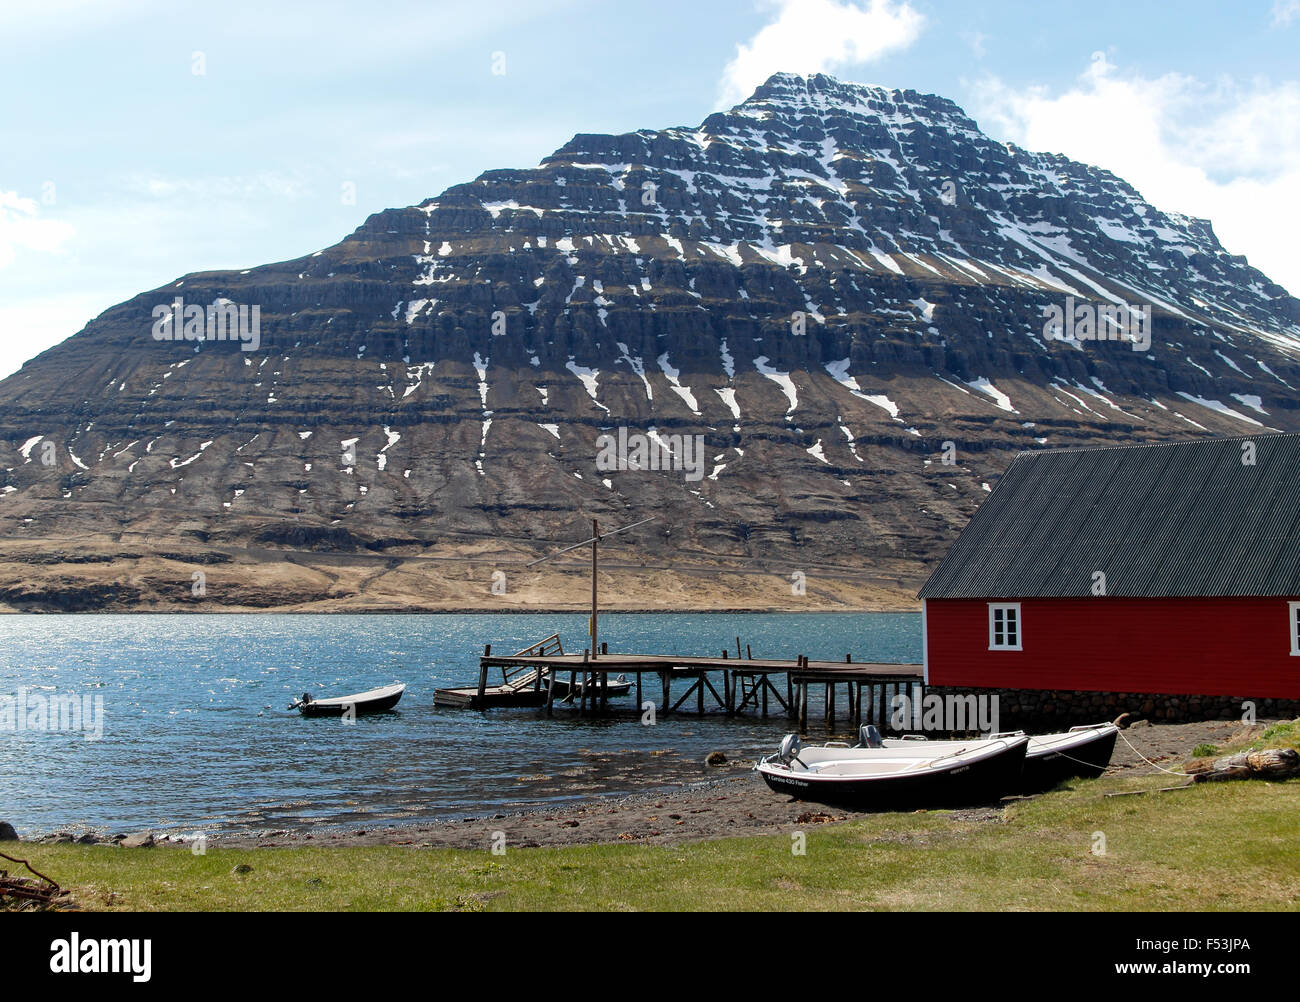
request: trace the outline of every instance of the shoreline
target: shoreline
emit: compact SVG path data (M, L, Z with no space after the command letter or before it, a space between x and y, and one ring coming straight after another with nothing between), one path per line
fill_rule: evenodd
M340 830L277 829L261 834L217 834L206 837L209 848L244 849L367 847L445 848L490 851L495 843L514 849L633 843L667 845L747 835L788 833L798 826L834 824L866 815L857 812L789 798L769 790L747 760L736 760L718 769L720 774L660 791L645 791L589 797L559 805L540 804L532 808L489 815L469 813L458 819L357 827ZM1104 778L1157 775L1162 769L1178 770L1199 743L1222 745L1245 730L1262 731L1268 721L1246 726L1239 721L1209 721L1180 724L1150 724L1140 720L1123 732ZM1001 822L1005 807L1020 801L1006 798L998 804L941 813L955 820ZM162 848L189 848L191 840L163 835L153 843ZM59 837L29 840L38 845ZM910 812L882 816L907 817Z
M227 613L280 612L401 614L502 612L583 613L590 607L590 561L529 566L536 554L501 550L481 540L471 546L444 544L416 553L252 548L160 536L141 540L124 551L122 539L20 540L0 541L0 610L22 613L51 612L169 613L204 610ZM625 555L601 562L607 611L678 612L684 609L724 613L802 611L919 611L918 591L930 568L918 560L877 560L863 566L834 563L843 555L803 554L788 567L769 555L761 566L737 554L719 563L628 562ZM792 586L789 570L797 564L806 576L803 589ZM201 594L192 590L193 576L200 569L205 577Z
M730 763L735 773L677 787L666 794L642 792L608 798L592 798L572 805L428 824L390 826L331 833L290 832L253 838L215 837L208 844L215 847L272 849L281 847L330 846L406 846L420 848L489 849L502 832L506 847L527 848L632 843L668 845L743 835L787 833L797 826L833 824L864 816L859 812L793 799L771 791L747 763ZM1120 733L1144 756L1164 768L1178 768L1202 742L1224 743L1244 729L1240 721L1210 721L1184 724L1140 724ZM1122 739L1118 744L1105 777L1155 775L1161 770L1145 763ZM1015 799L999 804L947 812L954 819L1001 821L1004 806ZM1251 726L1262 730L1265 721Z

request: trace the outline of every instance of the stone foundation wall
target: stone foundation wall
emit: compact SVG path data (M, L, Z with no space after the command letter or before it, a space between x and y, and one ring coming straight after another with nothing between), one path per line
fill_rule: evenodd
M1290 700L1188 695L1139 694L1081 691L962 688L927 686L924 694L964 696L998 696L999 729L1044 733L1066 729L1074 725L1112 721L1124 713L1130 714L1133 720L1146 719L1156 722L1178 723L1209 720L1242 718L1246 703L1254 703L1254 715L1258 720L1300 718L1300 700Z

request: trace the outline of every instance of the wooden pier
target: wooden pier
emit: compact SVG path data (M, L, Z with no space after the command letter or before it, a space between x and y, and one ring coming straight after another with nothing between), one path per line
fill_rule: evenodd
M532 664L531 658L547 658L564 655L558 633L546 639L519 652L510 659L511 665L502 665L502 681L500 685L487 686L487 665L481 666L479 684L473 687L436 689L434 697L435 706L475 709L499 707L540 706L546 702L548 694L545 682L548 673L542 666ZM485 657L490 654L491 648L489 644L485 649Z
M766 718L774 703L804 731L807 727L811 690L822 685L824 692L823 708L828 726L835 718L838 687L845 686L847 717L857 726L865 720L886 727L893 698L900 693L918 698L923 685L922 665L856 662L848 654L843 661L813 661L801 654L793 661L755 658L737 636L734 659L726 648L719 657L610 653L604 643L597 648L599 612L597 587L599 542L654 520L654 516L602 535L597 519L592 520L592 537L554 552L552 557L590 544L592 560L590 634L591 646L580 654L565 654L558 633L513 655L493 656L490 644L484 647L477 685L435 690L435 706L485 710L494 707L543 706L547 716L553 715L556 703L576 705L580 714L606 712L611 698L611 675L619 677L620 689L630 688L623 681L634 676L637 711L667 716L693 701L696 713L704 715L711 707L733 717L751 708ZM645 675L657 678L660 701L645 701ZM673 700L673 681L689 680L689 686ZM501 683L488 685L493 668L501 671ZM550 559L544 556L526 566Z
M921 665L856 662L846 655L845 661L815 661L801 655L793 660L754 659L747 647L742 658L739 639L735 655L723 650L719 657L610 653L604 646L596 657L589 651L565 654L557 635L512 655L492 655L490 644L483 650L476 686L436 690L434 705L475 709L512 706L537 706L552 716L556 702L575 704L580 714L604 712L608 707L611 676L634 680L637 711L644 709L648 675L656 714L666 716L691 706L697 714L715 711L731 716L751 711L765 716L777 709L807 729L811 691L820 685L824 691L823 709L828 723L835 719L838 689L844 687L846 716L855 726L865 721L881 725L889 719L891 699L899 693L911 695L923 682ZM673 699L673 682L689 679L690 684ZM501 684L489 684L492 670L501 670ZM550 678L562 684L548 685ZM557 689L566 694L557 699Z

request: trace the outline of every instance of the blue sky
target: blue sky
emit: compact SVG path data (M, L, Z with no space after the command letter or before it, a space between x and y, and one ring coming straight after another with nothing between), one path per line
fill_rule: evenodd
M1210 217L1226 246L1300 294L1300 197L1300 0L1152 3L1139 0L1049 4L1015 0L659 0L654 4L585 0L374 1L189 4L172 0L45 0L28 10L0 7L0 221L0 376L73 333L104 309L189 271L250 266L305 254L340 240L375 210L418 202L489 168L533 165L576 132L610 132L696 123L776 70L826 71L845 79L943 94L961 104L991 136L1105 166L1124 176L1159 207Z

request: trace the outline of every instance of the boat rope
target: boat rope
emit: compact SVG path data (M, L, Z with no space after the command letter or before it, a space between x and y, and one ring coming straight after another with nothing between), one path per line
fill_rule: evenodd
M964 746L954 752L922 762L912 768L916 769L933 767L934 764L958 757L967 753L971 750L968 746ZM995 742L1003 746L1004 750L1009 747L1008 740L1014 737L1023 736L1023 732L1013 732L1004 737L984 739L991 743Z
M1064 752L1048 752L1047 756L1054 755L1063 758L1080 765L1086 766L1090 768L1096 768L1097 763L1077 758L1070 755Z
M1118 735L1131 750L1144 762L1154 768L1162 772L1172 775L1185 778L1191 778L1192 774L1167 769L1150 760L1137 749L1127 738L1124 734L1123 730L1119 730Z

